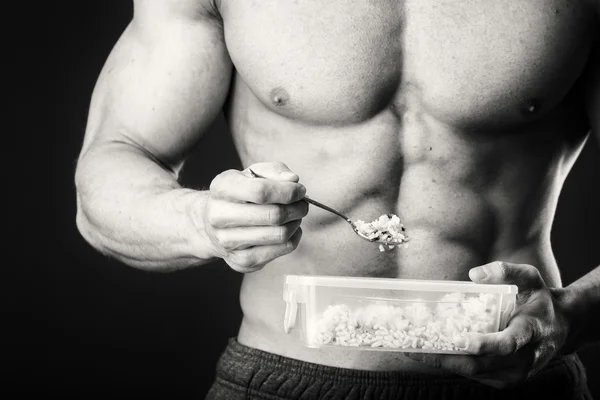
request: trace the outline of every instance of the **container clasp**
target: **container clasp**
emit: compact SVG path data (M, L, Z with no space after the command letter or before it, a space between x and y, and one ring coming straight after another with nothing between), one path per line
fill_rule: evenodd
M289 334L295 325L297 314L297 310L298 306L296 298L296 290L289 290L287 293L287 298L285 299L286 303L286 308L284 318L284 329L285 333Z

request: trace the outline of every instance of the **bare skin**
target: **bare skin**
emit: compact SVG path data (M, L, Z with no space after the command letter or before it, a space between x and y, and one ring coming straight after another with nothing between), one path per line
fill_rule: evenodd
M424 1L355 2L346 0L297 2L223 0L214 4L207 0L136 1L135 16L109 57L95 89L86 135L77 170L78 226L83 236L99 250L137 268L165 271L201 265L220 257L244 276L240 299L244 315L238 339L242 344L306 361L347 368L437 372L440 367L501 388L525 379L560 351L571 351L589 340L598 340L598 329L578 316L597 311L600 300L600 267L564 289L550 243L550 230L561 185L591 131L600 138L599 34L597 1L529 1L445 3ZM428 356L419 363L398 353L318 351L305 348L296 337L283 332L282 276L286 274L312 274L506 282L518 284L522 293L517 315L502 334L468 337L466 345L474 357ZM176 179L185 158L223 108L242 163L268 179L255 179L246 171L226 171L215 178L207 192L181 188ZM342 219L299 201L306 193L354 218L369 220L388 212L400 215L412 239L409 247L381 253L376 246L357 238ZM487 280L477 274L487 270Z

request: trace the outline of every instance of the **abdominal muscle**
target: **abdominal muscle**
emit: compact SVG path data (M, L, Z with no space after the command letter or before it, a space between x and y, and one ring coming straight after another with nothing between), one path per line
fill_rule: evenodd
M302 124L281 116L266 107L238 82L233 89L234 98L228 109L228 118L236 146L245 167L260 161L282 161L297 174L312 198L329 205L353 219L372 220L387 212L399 215L406 227L410 240L409 247L380 252L377 246L356 236L348 224L340 218L312 206L301 224L303 235L299 246L294 252L269 263L260 271L244 276L240 298L244 315L237 341L245 345L300 360L326 365L355 369L436 372L397 353L335 349L313 349L303 346L297 329L288 334L284 333L283 320L285 305L283 298L284 276L288 274L353 276L468 281L468 269L495 260L531 264L539 268L548 286L561 286L558 269L551 250L549 234L556 201L564 174L548 174L578 149L566 150L558 138L559 133L531 125L528 131L513 135L497 132L473 137L440 123L420 110L417 104L408 104L401 116L389 107L362 123L345 126L326 127ZM528 157L527 151L536 151L536 157Z

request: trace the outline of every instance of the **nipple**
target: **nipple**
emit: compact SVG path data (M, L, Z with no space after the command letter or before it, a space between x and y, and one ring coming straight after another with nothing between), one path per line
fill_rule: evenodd
M273 104L277 107L281 107L286 105L289 101L289 95L285 89L281 87L277 87L270 92L270 97Z

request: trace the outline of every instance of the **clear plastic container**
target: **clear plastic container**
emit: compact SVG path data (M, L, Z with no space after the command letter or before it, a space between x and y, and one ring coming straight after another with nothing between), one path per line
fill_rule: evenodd
M462 332L476 332L487 333L500 331L505 328L515 308L517 287L513 285L490 285L459 281L441 281L329 276L308 276L286 275L283 297L287 304L284 320L284 329L287 334L298 325L300 336L306 346L313 348L337 348L379 351L400 351L459 354L464 353L456 348L453 342Z

